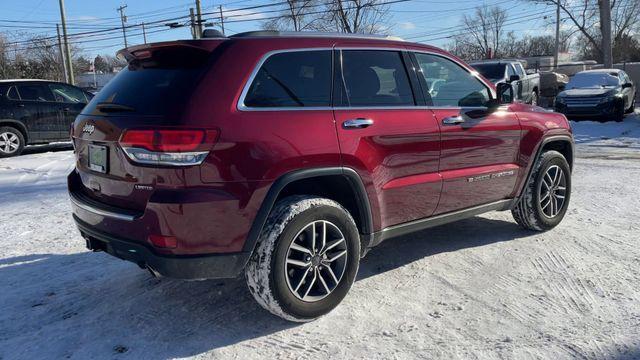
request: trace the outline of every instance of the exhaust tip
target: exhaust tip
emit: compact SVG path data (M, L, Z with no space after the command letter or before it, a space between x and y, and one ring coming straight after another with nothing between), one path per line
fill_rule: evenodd
M146 268L151 274L154 278L161 278L162 276L158 271L149 266L146 266Z

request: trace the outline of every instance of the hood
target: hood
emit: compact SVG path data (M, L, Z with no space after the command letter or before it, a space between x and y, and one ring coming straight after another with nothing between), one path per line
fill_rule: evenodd
M562 97L573 96L603 96L617 93L616 92L616 89L608 88L578 88L574 89L565 90L558 95Z

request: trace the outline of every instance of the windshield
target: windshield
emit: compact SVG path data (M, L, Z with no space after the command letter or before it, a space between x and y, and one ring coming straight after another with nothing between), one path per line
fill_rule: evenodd
M505 69L506 65L497 63L495 64L478 64L470 65L486 78L490 80L496 80L503 79L505 75Z
M605 73L578 73L572 77L566 87L566 89L594 88L600 88L615 87L619 85L618 77Z

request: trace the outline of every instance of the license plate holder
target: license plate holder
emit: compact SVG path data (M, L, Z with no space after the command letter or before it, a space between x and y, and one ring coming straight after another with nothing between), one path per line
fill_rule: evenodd
M88 151L88 166L91 170L103 173L106 173L108 170L107 166L108 164L108 149L106 146L93 144L89 144Z

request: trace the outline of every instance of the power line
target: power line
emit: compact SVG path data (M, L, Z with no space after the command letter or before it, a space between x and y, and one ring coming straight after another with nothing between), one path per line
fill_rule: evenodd
M236 12L283 5L287 3L286 1L282 1L274 3L255 5L234 9L227 10L226 13L233 13L230 15L225 15L224 18L239 17L245 17L267 13L267 11L257 12L245 14L232 14ZM68 37L72 38L93 36L95 34L111 33L125 29L135 28L141 26L138 24L131 24L133 25L117 26L104 29L87 31L68 34ZM148 25L159 24L174 21L183 20L188 21L189 15L175 17L147 22L144 23ZM279 16L269 17L257 19L244 19L228 20L225 22L241 22L261 20L266 20L287 17L286 15L281 15ZM28 40L16 41L4 44L9 46L14 45L19 45L33 42L33 38ZM391 4L406 2L411 0L391 0L375 5L380 6ZM46 37L42 37L36 40L46 40L55 39L55 36L50 36ZM324 11L317 11L306 14L309 15L324 13ZM207 15L218 14L218 11L213 12L203 13L203 15ZM344 8L347 9L355 9L355 7ZM279 9L276 11L281 11L284 9Z

